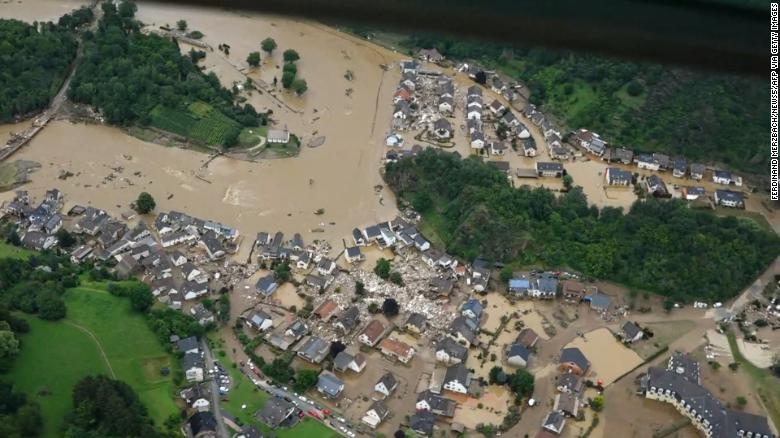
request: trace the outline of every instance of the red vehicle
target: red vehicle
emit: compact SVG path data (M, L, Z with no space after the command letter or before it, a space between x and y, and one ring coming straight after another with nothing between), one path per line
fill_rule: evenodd
M322 419L322 418L317 410L311 409L307 411L308 414L313 417L318 419Z

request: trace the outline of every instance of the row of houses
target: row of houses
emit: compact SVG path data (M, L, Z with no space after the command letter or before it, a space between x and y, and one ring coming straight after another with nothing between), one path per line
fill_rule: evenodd
M551 159L556 160L568 160L570 157L569 149L563 145L563 139L560 132L556 130L552 124L543 113L537 109L535 105L529 103L522 109L522 114L540 129L546 140L548 148L548 153Z
M27 191L17 191L13 199L3 206L2 214L16 220L18 224L18 231L21 243L24 247L35 250L44 250L52 248L58 244L58 240L55 234L63 226L63 219L60 213L63 203L63 195L59 190L53 189L47 191L39 204L34 207Z
M571 142L605 161L627 165L635 164L640 169L655 171L671 171L674 178L684 178L688 176L695 180L703 180L707 167L701 163L689 163L684 156L676 156L672 157L666 154L657 152L653 153L637 153L625 147L612 147L596 133L585 129L578 129L571 134ZM712 174L712 181L717 184L742 186L742 178L726 170L714 170Z

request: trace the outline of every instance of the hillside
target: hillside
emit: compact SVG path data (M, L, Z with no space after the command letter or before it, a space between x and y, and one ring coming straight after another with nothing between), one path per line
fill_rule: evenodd
M400 43L412 53L415 48L434 47L452 60L475 60L489 68L495 68L527 85L531 102L541 105L544 111L556 117L567 131L584 127L599 133L611 143L647 151L660 151L687 156L691 159L726 164L731 168L765 175L769 158L766 152L766 135L769 127L768 84L764 81L739 77L692 71L677 67L637 63L540 49L515 48L479 41L458 40L441 36L411 35Z
M445 245L447 250L470 261L479 256L517 266L535 264L555 268L571 268L592 277L610 280L643 290L652 291L682 302L698 299L717 301L733 297L762 272L780 251L780 237L750 222L731 217L720 218L706 212L689 209L685 202L650 200L636 202L626 214L618 208L589 206L583 192L577 188L559 197L547 189L523 187L516 189L509 185L504 175L474 157L464 160L455 155L428 149L417 156L386 165L385 180L402 200L409 203L424 216L422 229L432 231Z

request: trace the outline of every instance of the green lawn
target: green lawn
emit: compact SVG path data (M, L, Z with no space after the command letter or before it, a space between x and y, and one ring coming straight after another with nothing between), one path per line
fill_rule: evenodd
M22 348L8 377L18 389L40 404L44 421L44 438L60 436L59 429L65 415L71 408L71 397L72 389L76 382L86 375L95 374L108 374L108 367L102 358L97 346L92 339L80 330L63 322L47 322L34 317L27 317L31 331L21 337ZM38 395L42 389L47 389L50 395Z
M752 383L766 410L768 415L776 426L780 425L780 380L768 370L757 367L744 358L737 345L735 335L730 331L726 333L735 362L739 363L739 372L745 372L750 376Z
M84 327L93 333L102 346L117 378L129 384L135 390L157 424L161 425L166 418L178 411L173 399L175 387L170 376L164 377L160 375L161 367L175 368L173 360L165 351L149 328L143 316L131 311L129 300L113 297L100 286L90 285L68 290L64 296L68 310L67 320Z
M21 248L13 246L3 242L0 242L0 258L6 258L10 257L17 258L27 258L35 252Z
M251 128L247 127L242 129L239 135L238 140L238 146L249 147L254 146L265 140L267 136L268 126L260 126Z
M771 232L775 231L764 215L758 212L719 206L715 210L715 215L723 217L730 216L734 216L741 220L745 221L759 228Z

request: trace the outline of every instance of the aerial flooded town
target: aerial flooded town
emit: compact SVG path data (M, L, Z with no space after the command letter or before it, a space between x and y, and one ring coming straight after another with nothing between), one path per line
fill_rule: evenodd
M763 164L746 146L739 159L703 148L664 148L662 128L652 132L661 140L626 142L626 131L605 128L637 115L617 112L590 125L564 116L554 98L575 107L600 90L595 84L555 94L556 78L547 94L517 72L535 62L533 51L498 66L487 57L460 55L458 43L410 45L394 37L287 16L141 1L1 0L0 9L0 387L0 435L11 437L481 437L777 437L780 415L780 203L770 200ZM620 84L612 99L636 112L662 97L679 99L690 85L666 88L643 76ZM733 135L727 123L695 120L684 128ZM766 119L750 114L735 122L767 132ZM727 98L715 93L687 101ZM752 99L750 82L740 99ZM712 117L706 110L689 117Z

